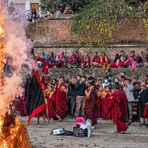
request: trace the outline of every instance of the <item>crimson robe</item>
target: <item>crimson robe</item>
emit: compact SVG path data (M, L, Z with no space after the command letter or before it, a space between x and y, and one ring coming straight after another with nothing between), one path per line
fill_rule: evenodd
M25 105L25 99L22 95L22 97L20 97L20 112L21 116L26 116L27 114L26 108Z
M91 62L91 58L89 56L85 58L83 55L81 62L82 65L86 68L86 67L90 67ZM85 65L88 64L88 66Z
M96 55L92 58L92 62L98 62L96 63L101 64L100 59L100 57Z
M102 115L103 119L106 119L107 113L107 100L104 96L102 99Z
M97 104L97 117L100 118L102 117L102 101L101 97L98 97Z
M95 91L95 90L91 92L89 99L87 97L85 104L86 118L91 120L92 122L92 126L96 125L97 123L97 103L96 105L97 99L97 95Z
M49 95L48 104L49 115L49 119L51 119L55 118L56 106L55 97L55 93L53 93Z
M148 104L146 104L144 111L144 117L147 118L148 118Z
M114 93L113 96L114 105L113 110L113 121L117 126L117 131L120 132L126 131L128 127L126 124L126 120L128 109L128 102L125 94L122 88L121 90L118 90L120 91Z
M107 120L108 120L112 119L112 115L111 106L111 93L108 93L106 96L106 112L105 116Z
M44 73L48 73L49 65L49 63L46 59L43 64L42 72Z
M68 109L67 102L67 98L66 93L61 91L61 89L64 85L65 88L65 86L66 85L62 84L61 85L56 87L55 94L56 109L55 115L57 115L61 117L63 120L65 116L66 118L66 116Z

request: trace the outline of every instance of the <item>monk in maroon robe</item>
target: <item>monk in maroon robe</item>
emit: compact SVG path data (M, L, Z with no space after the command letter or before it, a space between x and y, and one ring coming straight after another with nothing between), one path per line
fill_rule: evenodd
M55 100L55 95L54 90L52 93L51 91L48 99L48 105L49 115L49 119L52 120L55 118L56 107Z
M61 78L63 77L59 78L59 82L56 88L55 93L56 110L55 114L56 118L57 118L61 121L65 118L68 110L67 101L67 93L68 91L65 85L64 84L63 78Z
M113 95L113 103L114 101L113 105L114 103L113 110L113 121L116 125L117 126L117 130L116 133L121 133L125 132L128 128L127 124L126 126L126 121L128 105L126 96L123 90L124 89L119 89L119 85L117 84L116 83L113 89L113 91L114 91L112 95Z
M97 101L97 94L93 85L92 81L90 79L88 82L88 89L85 90L85 100L86 98L85 104L86 118L91 120L92 124L92 128L91 126L92 129L96 128L94 127L97 123L97 103L96 105Z

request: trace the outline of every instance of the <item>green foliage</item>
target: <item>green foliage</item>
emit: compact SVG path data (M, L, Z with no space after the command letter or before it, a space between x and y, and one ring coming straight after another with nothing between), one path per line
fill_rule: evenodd
M40 6L42 10L42 11L46 12L47 11L54 12L59 9L60 4L69 5L75 13L79 8L82 8L91 3L93 0L40 0Z
M89 42L89 46L93 44L105 44L112 41L112 36L115 29L116 24L118 19L122 20L123 19L128 21L129 20L135 20L146 17L147 2L143 5L139 7L131 4L124 0L95 0L90 4L86 6L84 10L77 14L73 17L73 21L72 28L79 38L80 42L84 42L84 37L85 35L85 39ZM94 37L95 35L95 39L94 41Z

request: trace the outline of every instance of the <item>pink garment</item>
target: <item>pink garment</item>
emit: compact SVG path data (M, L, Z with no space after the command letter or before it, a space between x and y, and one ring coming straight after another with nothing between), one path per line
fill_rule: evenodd
M63 51L60 50L60 51L56 57L56 62L62 62L65 66L66 64L66 60L64 56Z
M125 64L128 68L130 66L134 69L135 69L137 64L135 60L134 62L134 59L131 57L130 57L124 62L124 66Z
M77 125L79 123L80 123L85 125L86 123L85 119L82 117L77 117L75 121Z

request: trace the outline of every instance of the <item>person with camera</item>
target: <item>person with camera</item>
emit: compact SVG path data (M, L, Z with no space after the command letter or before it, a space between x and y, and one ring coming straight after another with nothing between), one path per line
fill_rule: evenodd
M97 99L97 95L95 87L95 82L93 77L89 77L87 81L87 87L88 87L85 91L85 104L86 118L91 120L92 124L92 127L90 128L94 129L96 124L97 124L97 104L96 106Z
M76 77L77 81L76 86L76 106L75 117L82 116L86 115L85 114L85 91L86 87L85 78L84 79L81 75L77 75Z

